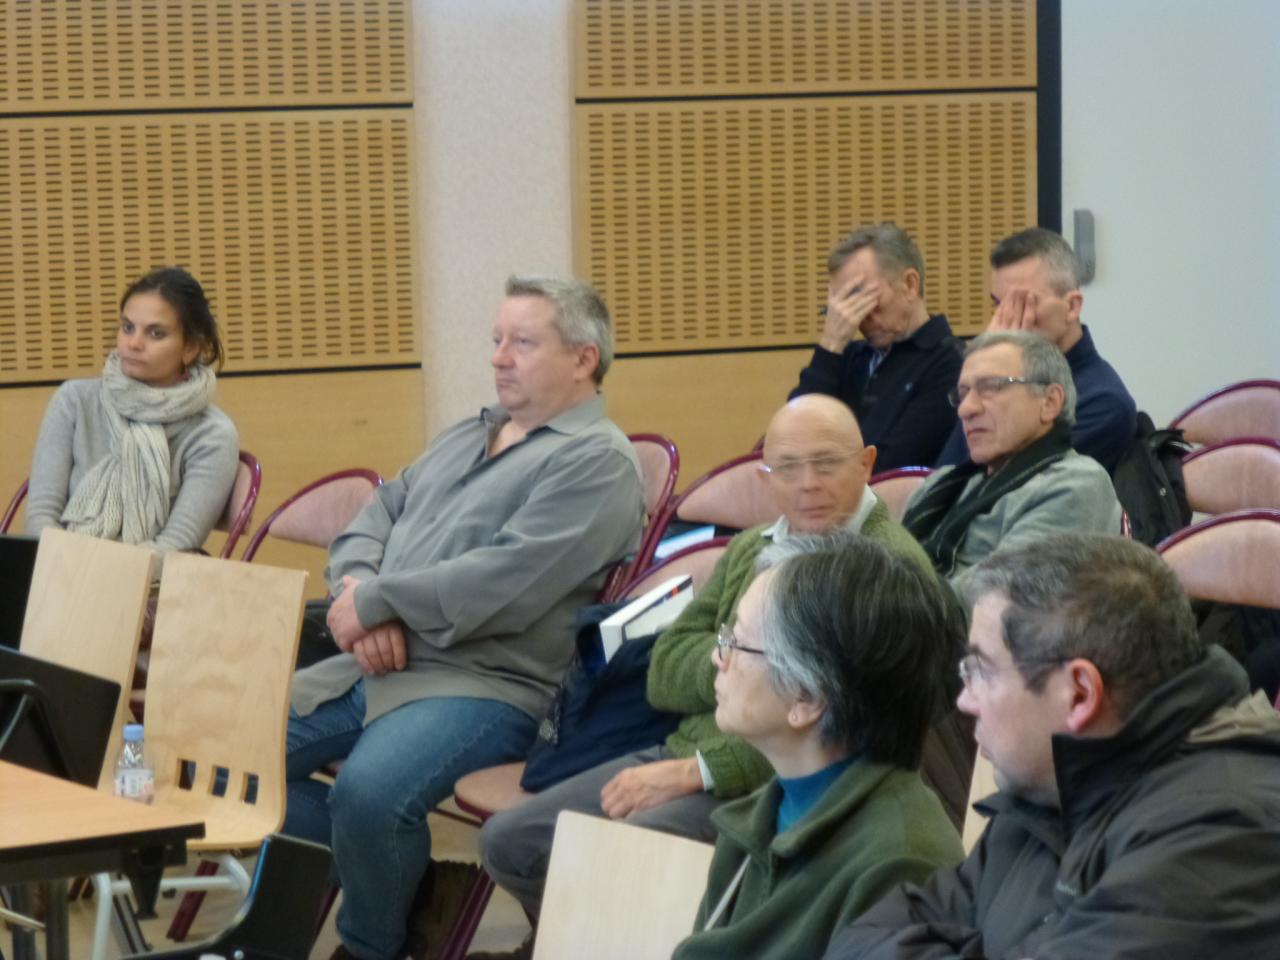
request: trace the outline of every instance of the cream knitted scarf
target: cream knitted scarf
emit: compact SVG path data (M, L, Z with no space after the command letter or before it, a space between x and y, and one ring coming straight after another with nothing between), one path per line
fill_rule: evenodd
M215 389L215 375L203 363L190 366L187 378L172 387L151 387L122 373L117 352L111 351L103 368L101 398L112 436L112 452L89 470L71 497L60 519L67 529L97 537L138 544L153 540L167 523L170 510L171 463L165 425L202 413L211 404Z

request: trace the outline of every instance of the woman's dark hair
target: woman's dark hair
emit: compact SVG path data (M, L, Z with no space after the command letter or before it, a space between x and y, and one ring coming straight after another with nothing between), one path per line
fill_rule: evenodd
M224 352L210 305L199 282L183 268L175 266L155 268L129 286L120 301L121 312L129 299L136 294L154 292L161 296L175 311L181 325L184 342L200 344L199 362L216 369L220 368L224 360Z
M771 588L766 594L761 622L774 687L784 694L819 697L827 707L817 729L824 743L837 744L872 761L917 768L928 728L950 708L948 678L953 676L965 642L964 615L949 588L916 563L863 536L844 532L827 536L791 537L761 553L759 568L774 570Z

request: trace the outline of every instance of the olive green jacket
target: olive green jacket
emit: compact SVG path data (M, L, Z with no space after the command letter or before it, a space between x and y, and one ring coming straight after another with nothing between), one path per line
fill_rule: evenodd
M964 858L960 839L938 799L914 771L858 759L827 790L813 808L781 835L774 832L782 790L775 780L748 797L725 804L711 815L719 835L693 934L677 947L672 960L709 960L748 956L756 960L789 960L821 956L835 930L851 921L902 882L921 882L940 867L952 867ZM711 929L704 928L746 859L746 869L729 906Z

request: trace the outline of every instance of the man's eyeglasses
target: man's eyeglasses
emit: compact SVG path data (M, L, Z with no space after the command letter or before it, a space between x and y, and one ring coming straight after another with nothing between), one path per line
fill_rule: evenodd
M970 653L961 658L958 665L959 676L965 688L972 690L976 682L980 681L986 683L991 679L992 673L988 668L983 659L976 654Z
M785 460L773 465L762 463L758 466L763 472L777 477L785 483L793 482L799 479L806 467L811 467L818 476L826 477L833 474L851 460L855 454L845 454L843 455L827 455L804 459Z
M726 622L720 626L717 634L716 642L721 662L727 667L732 656L732 652L736 650L762 656L766 654L764 649L745 645L738 642L734 634L732 625Z
M946 396L953 407L958 407L973 390L982 400L989 400L1013 385L1046 386L1050 385L1048 381L1008 376L991 376L976 379L971 386L965 385L959 385L951 390Z
M958 665L959 676L965 688L972 691L976 683L988 684L1002 670L976 653L970 653L962 657ZM1030 659L1024 662L1022 669L1025 670L1034 664L1037 671L1042 667L1052 668L1067 663L1072 658L1061 656L1045 656Z

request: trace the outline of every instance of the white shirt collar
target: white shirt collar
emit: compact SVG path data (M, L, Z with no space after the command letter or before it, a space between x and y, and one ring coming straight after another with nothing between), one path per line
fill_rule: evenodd
M865 486L858 509L850 516L843 529L847 532L858 533L878 501L878 499L869 486ZM761 535L776 542L782 542L790 535L789 526L785 516L781 516Z

